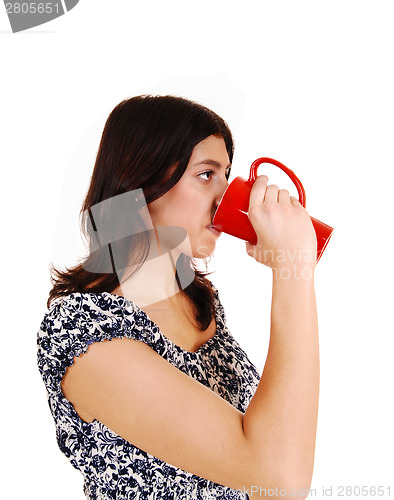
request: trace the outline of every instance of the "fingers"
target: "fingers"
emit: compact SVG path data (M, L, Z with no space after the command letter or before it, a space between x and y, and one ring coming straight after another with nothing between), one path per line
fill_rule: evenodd
M278 186L274 185L268 185L265 194L264 202L268 204L273 204L278 202L278 196L279 190Z
M280 189L275 185L268 185L268 177L264 175L258 177L251 191L249 209L253 211L253 208L261 207L262 203L271 204L279 203L284 204L290 204L290 202L295 206L300 205L298 201L295 197L290 197L288 190L284 189Z
M279 203L291 204L290 203L290 198L289 191L285 189L281 189L280 191L279 189L278 199Z
M252 188L250 196L249 205L249 212L253 213L256 209L260 209L263 200L264 200L268 182L268 176L262 175L257 178Z
M302 207L301 203L299 201L296 197L292 196L290 197L290 201L294 207Z

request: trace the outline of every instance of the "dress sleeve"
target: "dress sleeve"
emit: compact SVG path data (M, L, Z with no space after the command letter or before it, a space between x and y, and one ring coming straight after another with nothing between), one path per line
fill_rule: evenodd
M117 299L104 294L86 294L74 293L54 301L45 315L38 332L37 341L37 357L38 367L48 391L59 390L61 381L68 367L73 364L74 358L86 353L91 344L115 338L129 338L148 342L151 334L147 324L138 316L135 306L128 302L125 308L125 300L122 296Z

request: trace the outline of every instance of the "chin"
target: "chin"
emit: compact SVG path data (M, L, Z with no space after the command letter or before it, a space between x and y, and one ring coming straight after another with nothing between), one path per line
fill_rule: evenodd
M208 246L204 246L202 245L198 247L193 251L193 258L197 258L201 259L208 258L212 256L214 252L215 246L210 245Z

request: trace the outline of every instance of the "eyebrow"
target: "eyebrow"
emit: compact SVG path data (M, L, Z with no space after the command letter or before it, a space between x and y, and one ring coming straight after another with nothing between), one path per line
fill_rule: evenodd
M214 166L214 167L219 168L221 167L221 164L218 162L214 160L210 159L205 159L207 160L203 160L194 164L193 163L193 167L199 166L203 164ZM225 169L231 168L231 163L227 165Z

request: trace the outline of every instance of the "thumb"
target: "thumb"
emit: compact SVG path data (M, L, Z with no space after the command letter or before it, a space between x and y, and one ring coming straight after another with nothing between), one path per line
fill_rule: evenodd
M255 255L256 249L256 245L254 245L249 242L245 242L246 246L246 250L247 254L251 257L254 257Z

